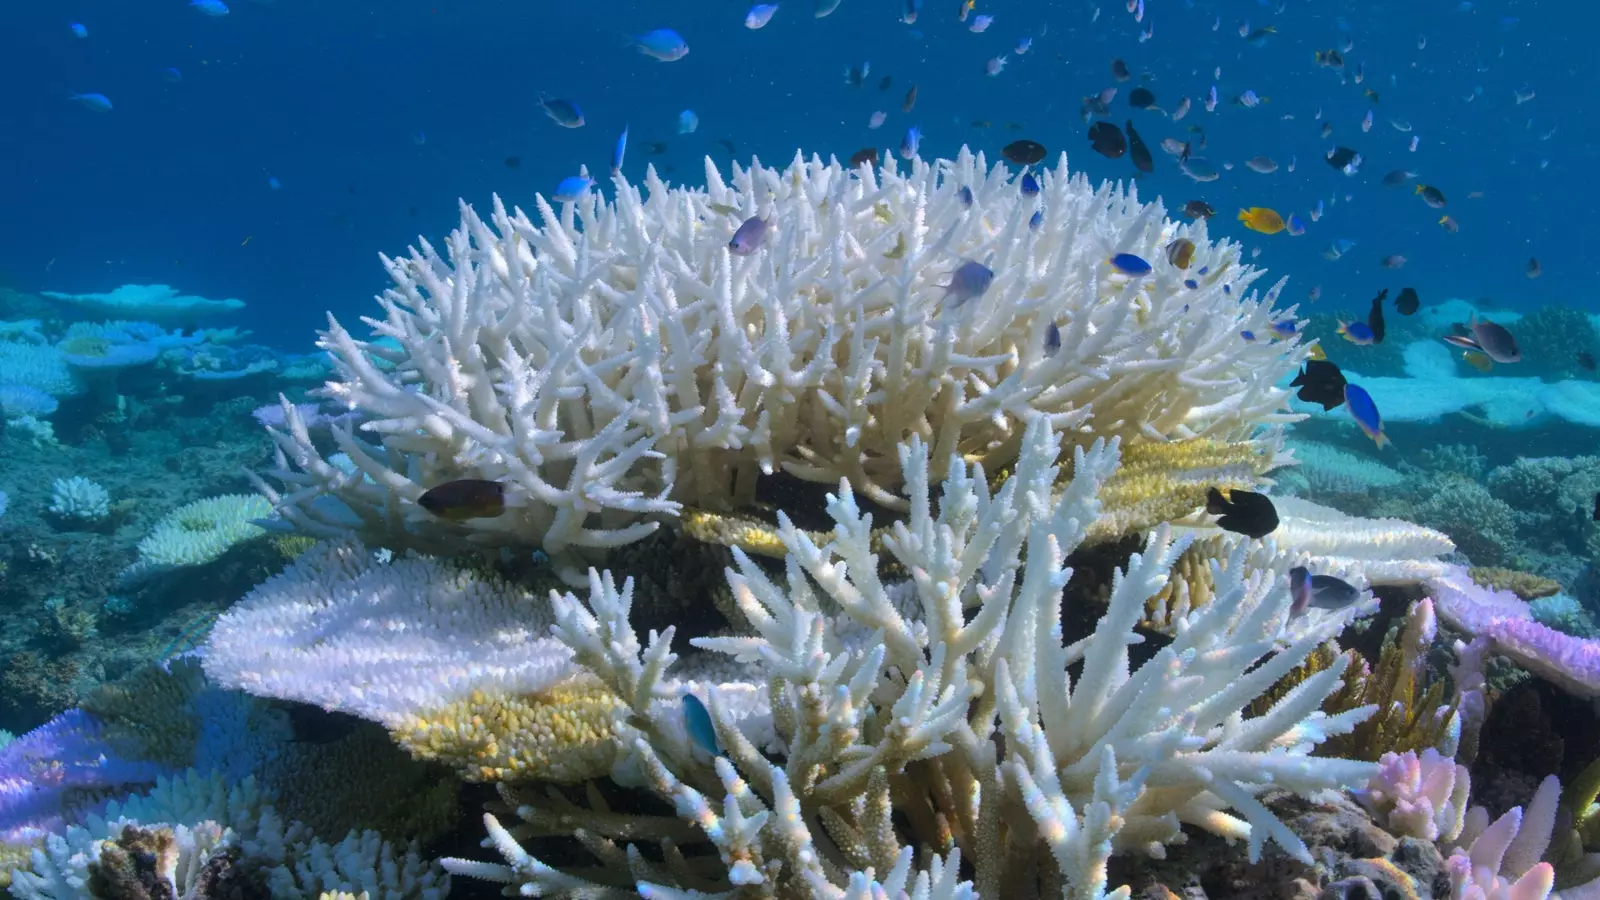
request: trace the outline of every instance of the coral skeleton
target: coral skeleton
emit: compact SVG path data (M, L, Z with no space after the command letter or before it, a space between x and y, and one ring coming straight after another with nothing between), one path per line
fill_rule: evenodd
M776 580L738 549L729 582L754 635L696 638L690 643L761 667L781 754L752 743L715 686L707 692L718 756L686 731L674 681L673 629L640 638L629 622L631 588L592 571L587 601L570 594L555 599L556 636L629 707L615 738L637 760L640 782L666 800L716 853L716 872L692 863L680 832L665 841L666 864L616 843L667 830L602 814L571 815L586 849L608 865L602 870L568 871L536 858L492 812L484 819L504 865L447 858L447 871L502 882L523 896L616 897L790 896L827 898L1061 896L1070 900L1130 896L1108 884L1107 859L1118 850L1161 855L1186 823L1247 844L1254 860L1269 839L1309 864L1307 847L1258 798L1268 788L1303 794L1364 786L1378 771L1376 764L1310 755L1328 737L1346 733L1375 710L1369 706L1329 716L1319 707L1341 683L1346 657L1293 687L1259 716L1244 710L1345 625L1338 617L1285 644L1290 599L1284 578L1249 567L1242 551L1215 571L1215 597L1179 622L1173 642L1137 668L1129 662L1134 630L1188 540L1159 527L1114 579L1108 608L1090 637L1063 645L1061 595L1074 570L1065 563L1099 513L1098 488L1118 469L1118 438L1073 450L1070 481L1059 490L1061 440L1044 414L1027 423L1012 476L991 489L980 462L932 465L932 447L915 437L899 451L909 514L883 538L883 548L910 578L886 583L871 547L872 524L844 480L827 502L834 531L820 544L781 516L784 577ZM530 800L518 813L532 826L544 804ZM945 473L935 505L934 471Z
M615 202L594 192L557 208L536 196L536 221L495 201L488 217L463 204L461 226L438 248L423 240L409 255L384 260L393 281L365 339L333 319L319 341L337 368L322 395L371 417L357 428L335 427L334 441L366 478L333 467L291 407L275 430L277 462L260 485L286 521L305 533L429 550L513 547L542 548L576 586L598 551L641 539L684 505L725 511L752 501L758 476L779 471L824 485L846 476L857 492L892 509L905 509L895 447L915 435L931 447L935 478L954 457L997 471L1016 460L1025 415L1039 410L1078 447L1099 437L1248 439L1262 426L1296 420L1278 384L1308 352L1297 338L1278 343L1241 341L1240 330L1263 330L1287 314L1249 288L1263 273L1241 260L1239 244L1208 239L1205 222L1177 223L1117 184L1095 188L1061 164L1035 173L1044 186L1037 200L1020 193L1006 168L964 151L956 158L854 170L797 155L786 169L735 167L729 180L708 161L706 189L670 188L651 171L641 188L617 175ZM500 481L511 496L505 513L456 522L436 518L415 502L438 483L466 477ZM759 215L777 223L757 255L730 254L728 239L744 219ZM980 262L995 274L977 299L950 287L957 268ZM1195 242L1192 272L1167 261L1165 247L1180 236ZM1119 252L1151 260L1151 273L1131 277L1106 262Z

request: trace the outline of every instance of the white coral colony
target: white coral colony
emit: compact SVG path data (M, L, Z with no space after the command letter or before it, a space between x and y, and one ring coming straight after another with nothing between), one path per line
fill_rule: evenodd
M786 169L736 168L728 181L708 161L706 189L669 188L651 172L641 187L617 178L614 203L592 194L556 210L536 196L535 221L496 202L487 221L464 205L461 225L439 249L423 240L408 256L384 260L394 281L365 340L333 320L321 339L337 367L327 392L371 417L358 431L338 429L335 441L359 469L353 476L328 462L293 415L280 433L271 499L294 528L321 537L349 535L435 551L476 546L542 547L572 580L581 582L586 550L637 541L682 504L724 508L752 498L757 475L779 470L830 485L843 477L874 501L904 509L896 446L915 434L928 443L937 478L953 453L997 471L1016 459L1024 414L1039 409L1077 446L1099 437L1230 437L1289 417L1278 382L1305 354L1298 343L1245 342L1240 331L1263 333L1284 314L1246 291L1262 272L1241 262L1239 244L1208 241L1204 223L1169 223L1160 204L1141 204L1134 190L1068 175L1064 162L1040 173L1042 192L1026 196L1005 169L964 151L958 158L860 172L797 155ZM414 502L429 487L464 476L502 481L516 500L503 515L455 523L435 519ZM956 271L978 259L995 274L980 299L940 305ZM728 251L730 236L753 215L773 223L761 249L746 256ZM1151 274L1132 280L1104 264L1117 252L1157 261ZM1197 244L1187 272L1167 263L1161 249L1180 235Z

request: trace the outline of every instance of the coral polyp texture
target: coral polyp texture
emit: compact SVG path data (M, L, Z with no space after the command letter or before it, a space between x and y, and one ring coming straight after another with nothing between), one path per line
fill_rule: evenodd
M336 365L326 395L370 417L358 429L334 428L335 443L357 464L353 475L331 464L290 410L267 492L290 524L319 538L360 534L397 548L542 547L570 580L581 580L585 551L637 541L683 505L726 510L753 500L758 475L780 470L817 483L849 478L854 489L889 508L904 509L896 446L913 435L930 445L936 478L953 455L996 471L1016 460L1025 413L1041 411L1077 446L1099 437L1241 439L1262 424L1294 420L1278 383L1306 353L1298 342L1244 342L1240 330L1264 331L1287 314L1249 288L1263 273L1241 261L1239 244L1208 239L1205 222L1175 223L1132 190L1068 174L1065 164L1038 172L1043 192L1026 196L1006 168L964 151L957 158L853 170L797 155L787 168L735 167L729 179L708 162L705 190L667 186L651 171L641 186L617 177L614 202L592 193L557 208L536 196L533 219L496 201L487 218L463 204L461 225L439 248L422 240L408 255L384 260L393 281L365 338L333 319L320 341ZM428 488L463 476L501 481L509 491L504 514L445 522L415 504ZM763 245L747 255L729 249L733 231L756 215L771 222ZM1187 270L1169 262L1164 248L1179 237L1196 244ZM1154 268L1140 277L1107 262L1116 253L1137 254ZM994 277L956 282L958 269L972 262L988 266Z

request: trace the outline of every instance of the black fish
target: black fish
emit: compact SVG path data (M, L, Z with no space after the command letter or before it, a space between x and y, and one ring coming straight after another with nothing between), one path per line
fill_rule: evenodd
M1420 299L1415 289L1411 287L1403 287L1396 300L1395 307L1400 314L1407 316L1415 314L1420 309Z
M466 478L440 484L423 493L417 500L418 505L436 516L452 521L463 521L475 518L489 518L501 515L506 509L506 489L503 483L482 479Z
M1120 82L1125 82L1132 76L1126 63L1120 59L1113 59L1110 67L1111 73L1116 80Z
M1210 487L1207 492L1206 512L1219 517L1217 525L1223 529L1257 539L1267 536L1279 526L1279 518L1275 507L1267 496L1256 492L1240 489L1231 489L1226 496L1217 487Z
M918 86L914 83L908 90L902 104L902 111L909 114L913 109L916 103L918 94Z
M518 156L509 156L504 158L504 165L509 168L515 169L520 167L521 163L521 158Z
M661 155L666 153L669 145L665 142L644 142L643 146L647 153L651 155Z
M1129 146L1129 156L1138 171L1148 173L1153 172L1153 158L1149 149L1135 130L1132 121L1128 120L1125 124Z
M868 147L859 150L850 157L849 164L852 169L856 169L865 164L869 164L875 168L880 164L880 151L874 147Z
M737 153L735 144L729 139L725 137L717 138L717 143L726 149L730 155L734 155Z
M1577 360L1580 366L1586 371L1593 372L1597 370L1597 364L1595 356L1591 353L1587 351L1580 351L1577 355Z
M1088 135L1094 150L1107 158L1116 159L1121 157L1127 149L1127 142L1122 133L1113 123L1103 121L1092 124Z
M1308 360L1302 370L1291 383L1291 387L1299 387L1296 397L1304 402L1320 404L1327 411L1332 411L1345 402L1346 379L1337 365L1326 360Z
M1128 99L1129 105L1138 109L1146 109L1152 107L1155 103L1155 95L1149 89L1142 87L1136 87L1130 93Z
M1326 155L1327 162L1335 169L1342 170L1354 160L1359 155L1357 151L1344 147L1336 147Z
M892 76L886 74L880 81L878 87L880 91L886 91L892 86Z
M1183 208L1183 213L1193 219L1209 219L1216 214L1214 207L1204 200L1190 200Z
M1600 493L1595 494L1593 517L1594 521L1600 521Z
M1384 338L1386 328L1383 316L1383 303L1388 294L1388 288L1383 288L1373 300L1367 323L1373 334L1373 344L1381 344Z
M1006 145L1002 150L1002 155L1008 160L1017 165L1028 165L1037 164L1045 158L1047 152L1044 146L1032 140L1021 139Z

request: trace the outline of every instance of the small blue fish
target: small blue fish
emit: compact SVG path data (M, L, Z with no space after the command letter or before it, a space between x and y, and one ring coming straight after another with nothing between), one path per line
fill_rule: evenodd
M282 185L279 179L274 176L270 176L267 180L269 189L275 191L281 190Z
M419 130L412 133L411 137L414 145L419 146L425 145L427 138L425 132L421 130Z
M1037 231L1042 225L1044 219L1042 210L1036 210L1029 219L1029 226L1030 230Z
M900 21L906 24L914 24L917 20L923 4L921 0L903 0L903 7Z
M1209 271L1209 266L1204 265L1199 269L1197 270L1197 274L1201 276L1207 275Z
M1240 333L1241 338L1247 342L1255 342L1257 338L1254 332L1249 330L1241 330Z
M750 8L744 20L744 26L748 29L757 30L768 24L780 6L776 3L757 3Z
M902 141L899 152L902 158L909 160L917 156L922 134L917 126L911 126L907 131Z
M1061 337L1059 329L1055 322L1051 322L1047 326L1044 338L1043 353L1046 358L1053 357L1059 350L1061 346Z
M995 276L993 271L986 266L975 261L966 260L953 272L942 301L954 297L954 306L958 308L969 300L982 296L990 287Z
M1292 236L1299 236L1304 234L1306 229L1305 224L1296 214L1291 213L1286 220L1286 231Z
M712 756L722 755L711 716L706 706L698 697L691 693L684 693L682 703L685 723L688 734L695 746Z
M1025 55L1031 48L1033 42L1031 37L1024 37L1015 45L1014 52L1015 55Z
M1274 335L1281 339L1288 339L1298 333L1298 325L1293 319L1285 319L1273 323L1271 329Z
M538 98L538 104L552 121L563 127L570 128L579 128L585 124L585 118L580 108L572 101L556 98L548 98L542 94Z
M190 5L200 12L208 16L217 17L228 15L230 9L220 0L190 0Z
M112 103L105 95L98 93L74 93L69 95L69 99L77 102L86 108L96 112L107 112L113 109Z
M1337 260L1352 250L1356 245L1355 241L1348 239L1340 238L1332 242L1328 247L1323 250L1322 255L1329 260Z
M958 192L958 198L964 207L971 207L974 202L974 196L969 186L962 186Z
M1354 384L1347 383L1345 389L1345 401L1352 417L1363 433L1373 440L1380 449L1391 442L1382 429L1381 416L1372 398L1365 390Z
M1235 98L1235 103L1248 109L1257 107L1262 101L1260 97L1252 90L1246 90Z
M1225 295L1231 296L1231 283L1224 283L1222 287Z
M1338 327L1337 333L1349 341L1359 346L1365 346L1375 343L1376 335L1370 326L1363 322L1356 321L1354 322L1341 322Z
M813 8L814 19L824 18L832 14L839 6L842 0L815 0Z
M1040 193L1041 187L1037 179L1030 173L1024 173L1020 180L1020 189L1023 196L1034 196Z
M625 156L629 131L629 127L626 123L614 146L610 170L613 175L618 174L622 168Z
M1213 84L1210 88L1205 99L1205 108L1207 112L1214 112L1218 104L1219 100L1217 85Z
M88 29L81 23L74 22L69 24L69 28L72 34L79 39L83 39L88 37Z
M749 256L758 251L764 244L769 226L769 221L758 216L752 216L743 222L729 241L728 248L730 253L740 256Z
M678 116L677 128L679 135L693 133L698 129L699 121L697 114L693 110L685 109Z
M1186 288L1192 290L1197 290L1199 286L1197 281L1194 279L1186 279L1183 283Z
M1360 599L1360 591L1343 580L1327 575L1313 575L1304 567L1297 566L1290 570L1290 591L1292 599L1290 618L1298 617L1313 608L1335 611L1349 607Z
M163 81L167 83L177 83L181 82L183 78L182 73L176 68L169 67L161 69L159 73Z
M1115 269L1123 274L1134 277L1138 277L1148 274L1152 271L1152 266L1144 259L1136 255L1128 253L1119 253L1109 258L1108 263Z
M565 177L558 185L552 196L555 201L565 203L575 202L586 195L595 183L593 179L585 175Z
M672 28L659 28L629 39L631 44L641 53L663 62L671 62L681 59L688 54L689 48L683 37Z

